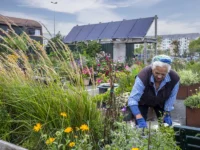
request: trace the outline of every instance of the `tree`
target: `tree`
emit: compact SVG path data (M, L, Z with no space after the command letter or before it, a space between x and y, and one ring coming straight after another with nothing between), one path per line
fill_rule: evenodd
M144 46L140 44L139 47L139 48L134 49L134 54L141 54L142 51L143 53Z
M60 46L60 41L64 40L63 39L63 36L61 35L60 31L54 36L56 37L51 38L50 41L49 40L46 47L52 47L52 43L54 43L56 48L58 49L62 46Z
M173 42L172 40L173 51L175 55L175 56L179 55L180 42L178 40L174 40Z
M83 42L81 42L77 44L77 48L80 53L84 55L87 55L91 57L95 57L97 53L99 53L101 50L101 44L100 44L95 41L89 41L87 44Z
M190 42L189 47L189 51L192 55L193 54L196 52L200 52L200 38L196 39L198 40L194 40Z
M61 43L62 39L63 41L63 37L60 32L60 31L54 36L56 37L51 38L48 42L45 49L46 49L47 54L55 55L53 54L55 53L54 50L62 50L63 48L63 47Z

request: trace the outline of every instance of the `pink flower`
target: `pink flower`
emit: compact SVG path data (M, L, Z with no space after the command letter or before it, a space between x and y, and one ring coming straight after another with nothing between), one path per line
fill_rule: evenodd
M129 70L129 68L127 64L125 67L126 70Z
M91 72L88 68L84 68L82 71L82 75L89 77L91 73Z
M100 64L96 65L99 66L100 66Z
M97 82L98 84L101 83L102 80L101 79L97 79Z

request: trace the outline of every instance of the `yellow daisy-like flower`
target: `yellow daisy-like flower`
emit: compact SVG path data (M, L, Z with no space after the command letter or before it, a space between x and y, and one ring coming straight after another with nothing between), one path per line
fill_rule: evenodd
M61 112L60 115L64 117L67 117L67 114L65 112Z
M67 127L64 131L64 132L69 133L73 131L74 130L70 127Z
M49 138L46 142L47 145L52 144L55 140L55 138Z
M84 125L81 125L80 129L83 131L88 131L89 129L89 128L86 124L82 124Z
M77 138L79 137L75 135L74 137Z
M130 150L139 150L139 148L133 148Z
M34 126L33 130L36 132L37 132L41 129L42 125L39 123L38 123Z
M74 147L75 146L75 142L70 142L69 145L69 147Z

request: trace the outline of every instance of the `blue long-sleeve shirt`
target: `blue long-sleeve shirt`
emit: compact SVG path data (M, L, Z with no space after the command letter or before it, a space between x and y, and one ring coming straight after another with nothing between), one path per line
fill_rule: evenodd
M128 104L129 106L134 105L138 105L138 101L139 102L141 97L144 92L145 87L143 83L139 77L136 77L136 79L133 87L128 100ZM164 110L166 111L170 111L174 109L174 107L173 106L176 99L176 96L178 92L179 86L179 81L174 87L169 98L166 101L164 106ZM167 74L163 81L161 83L158 89L159 90L156 90L155 83L153 75L151 75L150 80L153 84L155 89L155 94L157 95L158 92L166 83L171 81L171 79L169 75L170 74Z

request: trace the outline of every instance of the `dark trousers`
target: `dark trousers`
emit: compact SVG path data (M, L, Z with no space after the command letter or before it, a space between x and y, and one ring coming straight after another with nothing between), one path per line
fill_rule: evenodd
M146 105L140 105L138 106L141 113L141 114L145 120L146 122L147 118L148 110L150 106ZM164 108L159 107L161 106L156 106L151 108L155 109L154 110L158 119L162 117L163 116Z

